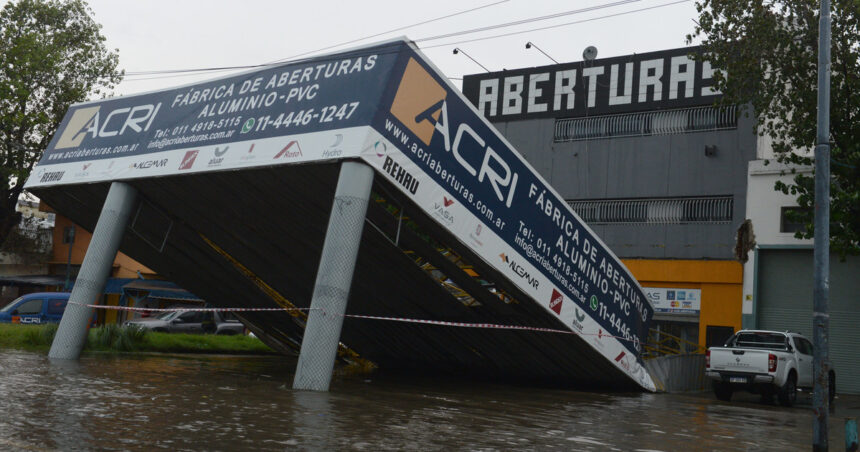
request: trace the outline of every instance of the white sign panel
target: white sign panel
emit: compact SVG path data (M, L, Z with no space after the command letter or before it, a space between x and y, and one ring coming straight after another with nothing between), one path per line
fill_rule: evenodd
M655 312L693 314L699 314L701 307L701 289L665 288L655 288L643 287L644 291L654 307Z

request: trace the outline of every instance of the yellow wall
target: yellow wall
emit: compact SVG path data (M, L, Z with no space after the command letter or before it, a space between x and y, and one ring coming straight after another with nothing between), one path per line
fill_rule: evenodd
M71 252L71 265L81 265L92 237L92 234L62 215L56 214L53 236L53 253L49 264L65 266L69 259L69 244L63 243L63 235L66 227L75 226L75 237ZM121 278L136 278L138 271L146 277L151 278L155 276L155 272L129 257L121 252L117 252L110 277ZM49 212L54 211L48 206L43 204L39 207L44 211Z
M733 261L671 260L621 259L643 287L660 287L701 289L701 308L699 322L699 345L705 346L707 326L732 326L736 332L741 328L742 307L743 267L739 262Z

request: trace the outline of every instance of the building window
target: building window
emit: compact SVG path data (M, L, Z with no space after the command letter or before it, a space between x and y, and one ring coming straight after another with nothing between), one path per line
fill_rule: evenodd
M807 212L811 212L809 208L795 207L782 207L780 215L780 232L785 233L790 233L805 232L806 230L806 224L797 217Z
M73 226L68 226L63 228L63 238L62 243L65 244L69 244L74 243L75 231L75 227Z
M608 138L677 134L705 131L737 129L737 110L735 106L719 107L708 106L670 110L661 110L645 112L562 119L557 119L555 123L554 142L561 142Z
M567 200L568 204L586 223L599 224L680 224L688 223L711 224L731 223L733 211L733 196L711 196L712 197L676 198L619 199L609 200Z

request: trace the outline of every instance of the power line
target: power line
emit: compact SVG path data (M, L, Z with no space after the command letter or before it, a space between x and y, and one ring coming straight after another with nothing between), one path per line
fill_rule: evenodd
M270 64L273 63L285 61L310 54L350 44L391 33L422 25L453 17L504 3L510 0L502 0L496 2L473 8L442 16L435 18L396 28L375 34L337 44L306 52L271 62Z
M370 35L314 50L262 64L238 66L206 68L190 69L164 70L127 72L128 76L176 73L196 72L217 71L239 69L246 69L265 66L274 64L311 54L350 44L391 33L453 17L505 3L510 0L501 0L495 2L445 15L431 19L422 21Z
M126 75L133 76L145 75L164 74L195 72L221 71L228 70L242 69L265 66L264 64L258 64L256 65L228 66L224 67L199 68L193 69L158 70L146 71L135 71L127 72Z
M676 1L628 11L601 16L560 24L530 29L520 31L501 34L484 37L445 43L421 47L421 49L428 49L440 47L449 46L465 43L474 42L510 36L527 33L535 31L539 31L589 22L597 20L615 17L641 12L688 2L692 0L680 0Z
M642 12L688 2L692 0L679 0L671 2L600 16L575 21L512 32L427 46L417 46L422 50L455 45L465 43L475 42L557 28ZM543 20L554 17L598 10L641 0L622 0L622 1L576 10L568 11L547 16L542 16L508 23L416 39L415 43L468 34ZM196 75L201 72L214 72L272 66L274 63L238 66L177 70L131 72L126 75L146 75L169 74L158 77L154 77L131 79L124 79L123 82L130 81L149 80ZM395 31L399 31L407 26L370 36L365 37L279 60L276 62L285 62L297 57L366 39ZM442 17L445 18L471 11L467 10ZM502 2L497 2L474 9L491 6ZM438 18L423 22L425 23L442 19ZM297 62L309 58L303 58L292 62Z
M476 33L501 28L509 27L529 23L552 19L569 15L579 14L583 13L641 1L642 0L621 0L615 2L584 8L562 12L544 16L540 16L527 19L471 29L422 38L415 40L415 42L421 42L468 34Z

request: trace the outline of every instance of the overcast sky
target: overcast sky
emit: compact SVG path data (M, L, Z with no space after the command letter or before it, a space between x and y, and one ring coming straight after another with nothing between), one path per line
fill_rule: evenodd
M346 1L317 0L313 1L257 0L235 1L195 0L89 0L95 19L102 24L108 46L119 50L121 68L129 74L116 90L120 95L160 89L225 75L231 72L211 73L200 76L133 75L138 72L257 64L275 61L374 35L378 36L329 50L341 49L403 35L417 42L427 56L450 78L460 78L465 74L483 72L482 68L462 54L454 55L452 49L457 46L491 71L552 64L551 60L534 49L525 49L525 43L530 40L559 62L579 61L585 46L595 45L601 58L686 46L685 35L691 32L697 15L692 0L660 7L678 0L604 0L600 1L490 0L432 0L428 1L380 0ZM432 37L589 8L594 10L475 33L425 40ZM521 34L469 42L461 42L517 32ZM433 21L422 25L409 26L426 21Z

